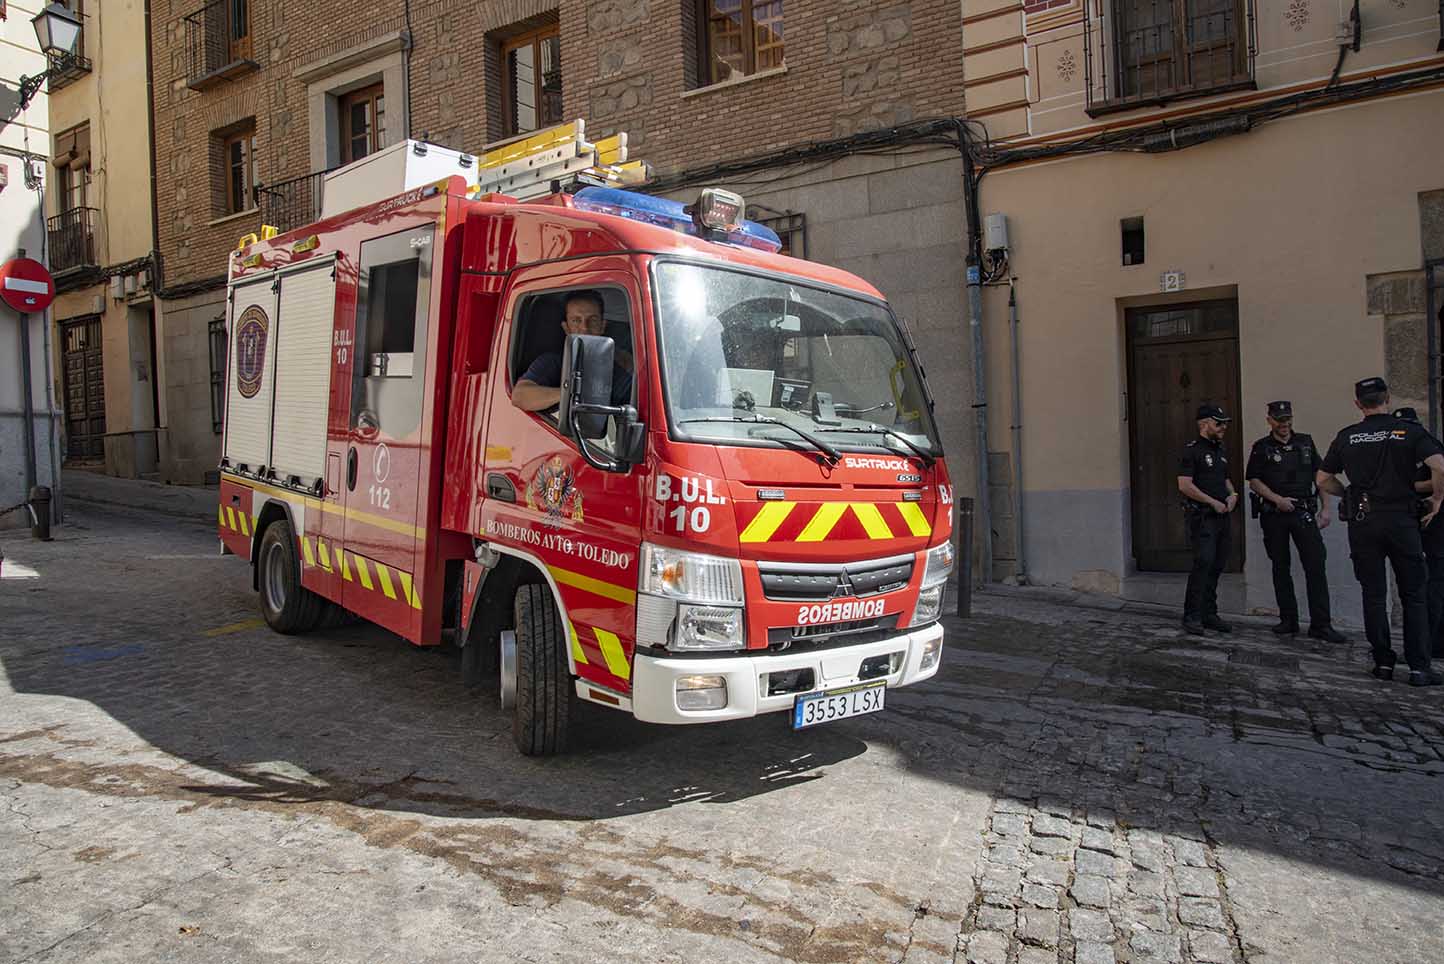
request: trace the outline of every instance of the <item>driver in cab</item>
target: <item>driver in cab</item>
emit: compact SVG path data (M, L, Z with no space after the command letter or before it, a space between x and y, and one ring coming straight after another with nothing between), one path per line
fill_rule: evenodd
M516 382L512 394L512 402L516 408L530 412L545 412L559 405L563 358L562 351L552 351L538 356ZM600 293L593 290L578 290L567 295L562 328L566 335L581 334L599 336L605 333L604 301ZM612 405L627 405L632 396L632 376L630 370L631 356L619 349L614 364L611 400Z

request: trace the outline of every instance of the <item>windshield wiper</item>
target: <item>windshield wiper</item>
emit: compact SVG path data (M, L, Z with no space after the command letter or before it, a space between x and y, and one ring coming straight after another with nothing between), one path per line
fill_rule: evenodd
M705 423L734 423L772 425L780 426L791 431L808 442L818 450L825 454L833 463L839 462L842 454L828 443L815 435L784 421L761 415L746 417L732 415L701 417L681 420L678 424Z
M878 424L871 427L834 428L825 428L820 430L831 433L852 434L870 434L879 433L897 440L924 462L925 466L930 467L934 464L936 457L933 453L920 447L902 434L890 428Z

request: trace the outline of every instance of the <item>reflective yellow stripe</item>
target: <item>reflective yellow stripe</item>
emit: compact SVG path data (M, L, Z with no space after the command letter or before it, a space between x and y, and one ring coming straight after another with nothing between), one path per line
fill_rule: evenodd
M309 538L310 537L302 536L301 541L304 559L307 566L314 567L316 563L313 554Z
M376 568L381 584L382 590L386 597L393 600L397 598L390 576L388 568L384 564L376 563Z
M624 680L630 679L630 667L619 639L617 635L602 629L593 627L593 631L598 641L600 648L608 669L613 675Z
M769 502L763 504L760 510L739 536L739 541L745 543L755 543L769 541L797 504L790 502Z
M373 590L374 586L366 559L358 554L353 553L357 568L357 571L362 587L368 590Z
M577 632L574 625L570 625L571 648L574 661L577 665L590 665L580 644Z
M237 485L278 499L291 504L299 504L311 509L413 537L420 542L426 541L425 528L354 509L350 509L312 497L228 474L224 474L222 478Z
M559 584L567 585L607 598L630 605L635 603L636 595L635 590L630 589L557 567L549 566L549 570Z
M233 530L237 530L237 525L234 511L232 507L228 506L225 509L228 527Z
M876 505L869 503L852 504L852 510L861 522L869 538L875 540L892 539L893 534Z
M345 550L339 547L336 550L336 557L342 576L345 581L352 581L352 574L346 556Z
M238 515L242 535L249 537L251 535L248 515L243 509Z
M226 524L224 512L224 507L218 505L217 509L218 513L218 527L225 527Z
M826 503L819 506L815 514L798 537L797 542L816 542L824 540L835 526L847 507L846 503Z
M897 507L913 536L928 536L931 532L931 528L920 506L915 503L907 502L897 503Z
M328 572L332 571L332 566L328 550L324 541L319 538L317 540L317 546L321 567Z
M421 604L419 598L419 594L413 591L413 582L411 574L398 570L398 575L402 586L403 596L414 609L421 609Z

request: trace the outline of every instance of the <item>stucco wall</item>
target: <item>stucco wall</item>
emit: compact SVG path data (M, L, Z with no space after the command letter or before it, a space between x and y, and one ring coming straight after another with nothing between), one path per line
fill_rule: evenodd
M1122 299L1161 300L1160 271L1184 270L1189 291L1238 289L1242 410L1234 428L1247 444L1267 432L1263 406L1273 398L1292 398L1299 428L1324 442L1354 418L1351 385L1356 379L1386 371L1385 318L1369 312L1368 277L1420 268L1420 193L1444 186L1443 92L1433 92L1346 107L1276 122L1249 133L1163 156L1101 155L996 171L983 184L982 210L1008 214L1022 320L1023 451L1030 573L1035 582L1062 585L1132 576L1129 521L1125 343L1120 310ZM991 429L996 448L1005 448L1010 407L1005 293L993 291L987 299ZM1325 532L1335 604L1346 619L1358 619L1358 592L1349 567L1345 529L1336 525ZM1257 523L1249 522L1243 606L1262 612L1275 604ZM1145 217L1146 257L1143 265L1121 266L1119 219ZM1177 458L1171 451L1138 453L1137 458Z
M225 290L221 289L190 298L167 302L157 308L163 355L161 428L158 433L161 481L183 484L200 484L216 469L219 459L220 436L214 432L212 421L208 324L211 320L224 316Z

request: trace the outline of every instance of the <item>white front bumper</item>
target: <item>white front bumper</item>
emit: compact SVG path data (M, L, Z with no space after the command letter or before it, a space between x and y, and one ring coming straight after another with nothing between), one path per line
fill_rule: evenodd
M943 637L941 624L935 624L873 642L822 650L760 655L731 655L708 658L660 658L638 653L634 660L631 697L634 716L642 722L685 724L745 718L764 713L791 710L798 693L766 696L767 674L811 667L816 685L812 691L836 688L859 682L858 672L863 660L880 655L904 653L901 668L894 674L884 677L889 687L907 686L935 675L942 655L925 671L921 666L925 644ZM685 712L677 707L675 692L677 678L694 675L719 675L726 678L728 702L724 709Z

